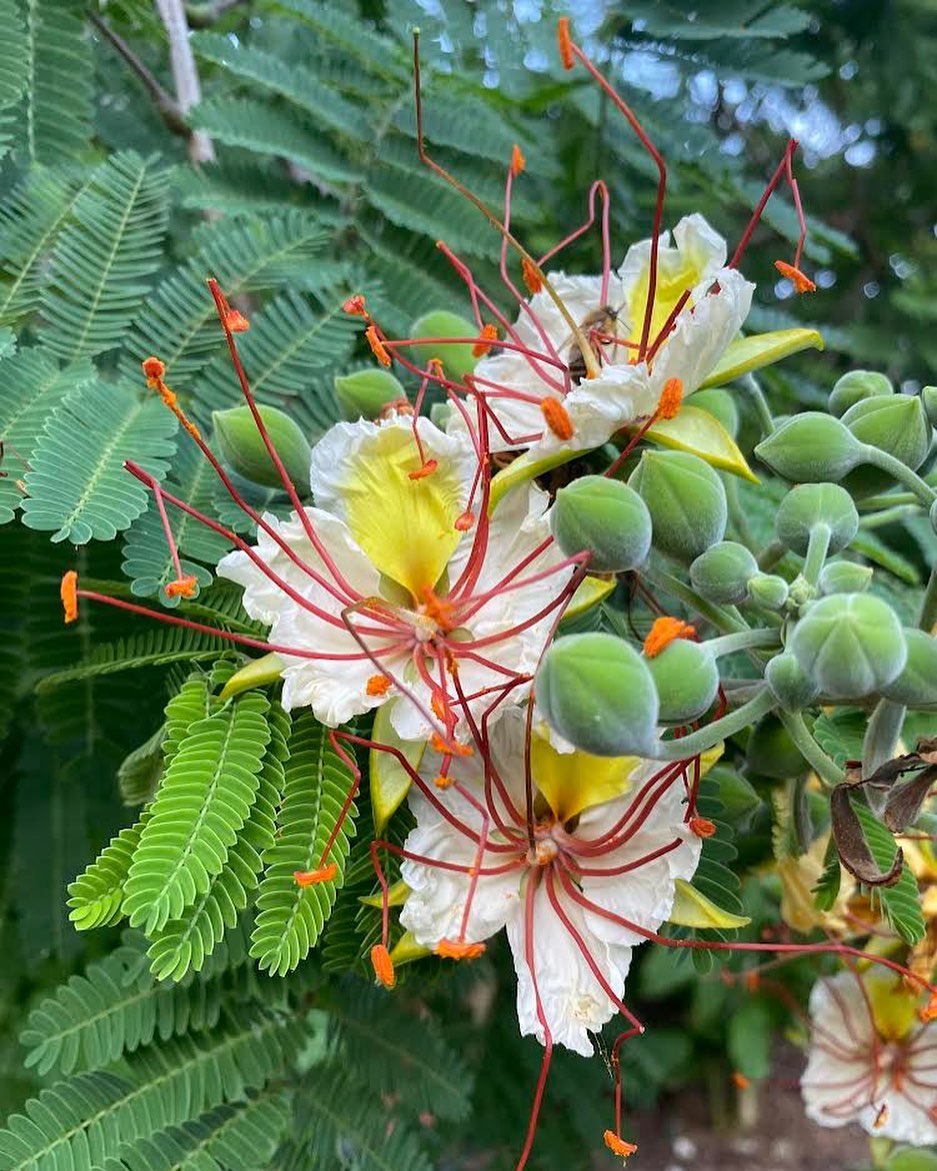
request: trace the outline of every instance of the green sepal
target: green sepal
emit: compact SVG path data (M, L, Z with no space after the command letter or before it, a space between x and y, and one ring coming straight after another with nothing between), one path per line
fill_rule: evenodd
M701 389L719 386L808 348L823 350L824 344L821 334L817 330L806 328L794 328L767 332L738 339L728 346L716 366L702 384Z
M370 795L376 835L382 833L393 814L406 798L411 784L411 776L392 752L372 748L369 755ZM418 768L426 747L425 742L404 741L396 732L390 718L392 702L377 708L371 737L374 742L398 749L412 767Z
M221 692L220 699L226 700L244 691L277 682L281 677L284 667L283 659L274 651L258 658L250 660L230 677Z
M676 878L674 903L667 921L674 925L702 929L737 929L748 925L751 921L749 917L736 915L719 907L688 882L682 879Z

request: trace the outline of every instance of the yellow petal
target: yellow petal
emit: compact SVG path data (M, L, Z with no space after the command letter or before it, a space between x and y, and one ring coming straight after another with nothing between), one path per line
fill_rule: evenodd
M535 458L528 452L522 454L492 478L490 486L488 513L493 514L498 504L511 489L520 484L526 483L545 472L562 465L578 457L583 451L564 450Z
M557 818L564 822L589 806L600 804L616 797L628 790L630 774L640 762L638 757L611 758L594 756L578 750L571 753L559 753L545 736L535 733L531 745L531 766L533 781Z
M417 943L411 932L407 931L399 939L390 952L390 957L395 967L423 958L432 954L431 949Z
M720 360L703 383L702 388L720 386L732 381L742 375L776 362L806 348L824 349L822 335L816 329L796 328L768 332L738 339L727 347Z
M697 455L711 465L756 483L760 482L750 468L732 436L714 416L707 411L686 403L673 419L660 419L654 422L645 433L647 439L663 447L688 452Z
M424 590L435 588L463 535L453 527L463 508L462 485L456 472L441 459L433 472L413 480L409 473L420 471L421 463L412 433L403 427L386 427L352 460L341 489L347 511L347 522L352 536L378 570L407 589L414 600L421 601Z
M863 977L863 981L877 1031L882 1038L889 1041L898 1041L905 1037L918 1022L917 1010L920 998L907 990L901 978L876 972L869 972Z
M411 890L403 880L400 880L389 887L388 896L388 907L394 907L403 905ZM366 905L380 909L383 908L382 891L375 894L358 898L360 902Z
M266 685L280 679L284 666L282 659L275 653L269 653L256 659L251 660L232 675L222 690L220 697L225 700L246 690Z
M376 834L381 834L390 818L406 797L411 784L411 777L395 755L372 747L369 757L370 796ZM398 749L413 768L418 768L426 746L424 742L405 741L398 736L391 723L390 714L394 700L377 708L372 733L372 740Z
M710 770L722 757L724 750L724 741L719 741L716 745L700 754L700 774L701 778L706 776Z
M670 253L670 263L662 264L658 270L649 336L652 340L658 335L683 294L689 289L695 289L702 279L704 268L711 258L707 252L701 251L695 254L691 248L685 246L680 248L679 256L680 264L676 259L676 254ZM649 284L649 263L644 268L633 288L627 306L627 313L631 326L632 340L640 340L643 328ZM692 300L686 302L687 312L692 306Z
M743 927L750 923L750 918L734 914L719 907L688 882L678 878L675 881L675 895L673 907L668 920L671 924L703 929L734 929Z
M616 581L614 577L600 577L588 575L581 581L564 613L564 618L575 617L585 612L602 601L615 589Z

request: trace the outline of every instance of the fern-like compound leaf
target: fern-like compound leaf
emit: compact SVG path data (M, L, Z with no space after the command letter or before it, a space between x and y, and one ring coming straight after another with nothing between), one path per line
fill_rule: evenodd
M91 134L92 90L93 70L90 45L85 36L81 14L69 0L30 0L24 6L27 32L26 61L30 79L19 127L20 144L31 160L50 165L79 158L86 152Z
M221 873L254 802L259 784L258 775L270 734L265 716L270 704L258 693L248 693L214 714L192 726L166 772L153 803L126 881L124 910L133 926L143 926L148 934L161 930L171 919L177 919L210 889L212 878Z
M89 866L68 885L69 918L78 931L117 924L124 916L122 908L124 884L144 827L150 815L145 810L138 822L120 831Z
M52 541L70 540L74 544L84 544L93 539L110 540L144 511L148 498L147 489L124 469L124 460L132 459L160 479L174 450L175 418L155 396L141 401L128 387L98 381L75 388L48 421L38 442L25 483L28 496L23 505L23 521L29 528L53 532Z
M256 900L258 910L250 953L258 960L259 966L274 975L292 971L313 948L328 917L344 877L344 867L349 851L348 833L353 829L354 806L328 857L338 866L334 880L302 888L295 883L294 872L312 870L318 863L352 783L352 775L329 743L328 730L305 711L293 723L283 796L277 816L276 842L263 856L264 874Z
M160 263L167 215L167 173L152 161L145 161L131 151L117 154L99 167L90 185L75 202L70 219L58 236L51 260L52 278L42 291L42 339L54 352L69 360L109 350L123 343L135 312L150 289L151 281Z

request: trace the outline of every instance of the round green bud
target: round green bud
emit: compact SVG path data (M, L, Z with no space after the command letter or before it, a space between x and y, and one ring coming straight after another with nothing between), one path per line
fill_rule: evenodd
M786 711L799 711L808 706L818 697L819 690L813 679L804 672L795 656L787 650L771 659L765 669L765 679L778 704Z
M553 729L577 748L593 755L613 757L626 755L653 756L657 749L658 696L650 670L644 658L626 642L609 634L596 632L561 637L547 649L535 679L535 696L540 712Z
M933 435L933 428L925 413L921 398L912 395L896 394L859 402L845 413L842 420L856 438L891 454L914 471L919 467L929 452Z
M749 580L759 572L757 561L749 549L733 541L722 541L703 552L690 565L689 573L693 588L707 600L721 604L737 604L747 599Z
M699 391L693 394L691 405L703 409L713 416L733 437L737 436L739 425L739 416L735 398L729 391L721 388L713 388Z
M801 555L806 554L812 529L822 524L827 525L830 531L829 552L838 552L850 543L858 531L859 517L852 499L844 488L834 483L806 483L793 487L781 502L776 515L776 530L779 538L788 548Z
M672 724L685 724L697 719L710 708L717 694L719 683L718 669L711 653L698 643L687 639L679 638L674 640L657 655L647 660L650 671L657 689L660 721Z
M933 427L937 427L937 386L925 386L921 392L921 401L928 419Z
M836 561L825 564L818 578L819 589L823 594L846 593L860 593L867 588L873 578L873 571L870 567L847 561Z
M789 586L785 579L779 575L758 573L748 582L748 596L752 602L771 610L780 610L788 600Z
M215 437L226 461L234 471L253 483L268 487L283 488L283 482L268 451L249 406L245 404L234 408L214 411L212 417ZM308 492L310 482L311 448L301 429L291 417L277 408L260 404L257 409L274 448L288 475L301 493Z
M896 678L881 690L886 698L911 708L929 708L937 705L937 638L917 628L904 628L904 635L908 650L907 659L903 668Z
M419 367L426 370L428 361L434 357L441 360L446 376L457 383L473 371L479 359L473 355L473 343L456 343L443 341L438 343L427 342L409 346L411 357ZM410 337L414 339L428 338L477 338L480 334L479 327L473 322L461 316L445 310L433 310L423 315L412 324Z
M628 484L637 491L647 505L652 521L654 546L661 552L688 563L724 536L727 519L727 505L724 487L716 472L699 457L686 452L646 450L629 478Z
M588 570L601 573L624 572L634 569L643 563L650 549L652 533L651 517L643 500L634 489L620 481L597 475L586 475L559 490L549 514L552 531L561 550L567 556L573 556L585 550L591 553Z
M334 382L335 392L343 418L354 423L360 418L371 420L378 418L388 403L407 398L406 391L400 381L389 371L378 368L370 368L335 377Z
M755 448L755 455L773 471L792 482L837 482L863 461L862 446L849 429L834 417L818 412L806 412L788 419Z
M880 691L897 677L907 659L907 647L900 622L891 607L877 596L866 594L833 594L822 598L810 605L793 630L788 645L802 668L814 681L821 692L833 699L859 698Z
M808 770L808 765L777 716L770 713L758 722L752 730L746 749L746 762L753 772L772 779L787 779L803 775Z
M834 385L829 397L829 409L833 415L840 417L856 403L874 397L894 394L894 389L889 379L881 373L856 369L841 376Z

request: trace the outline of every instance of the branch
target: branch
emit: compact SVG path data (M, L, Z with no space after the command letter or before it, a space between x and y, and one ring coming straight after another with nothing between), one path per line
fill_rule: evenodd
M178 107L183 117L201 100L201 89L193 52L189 43L189 27L182 0L156 0L156 6L168 37L170 50L170 63L175 84ZM215 157L212 141L203 131L190 131L188 146L189 157L193 163L213 162Z

